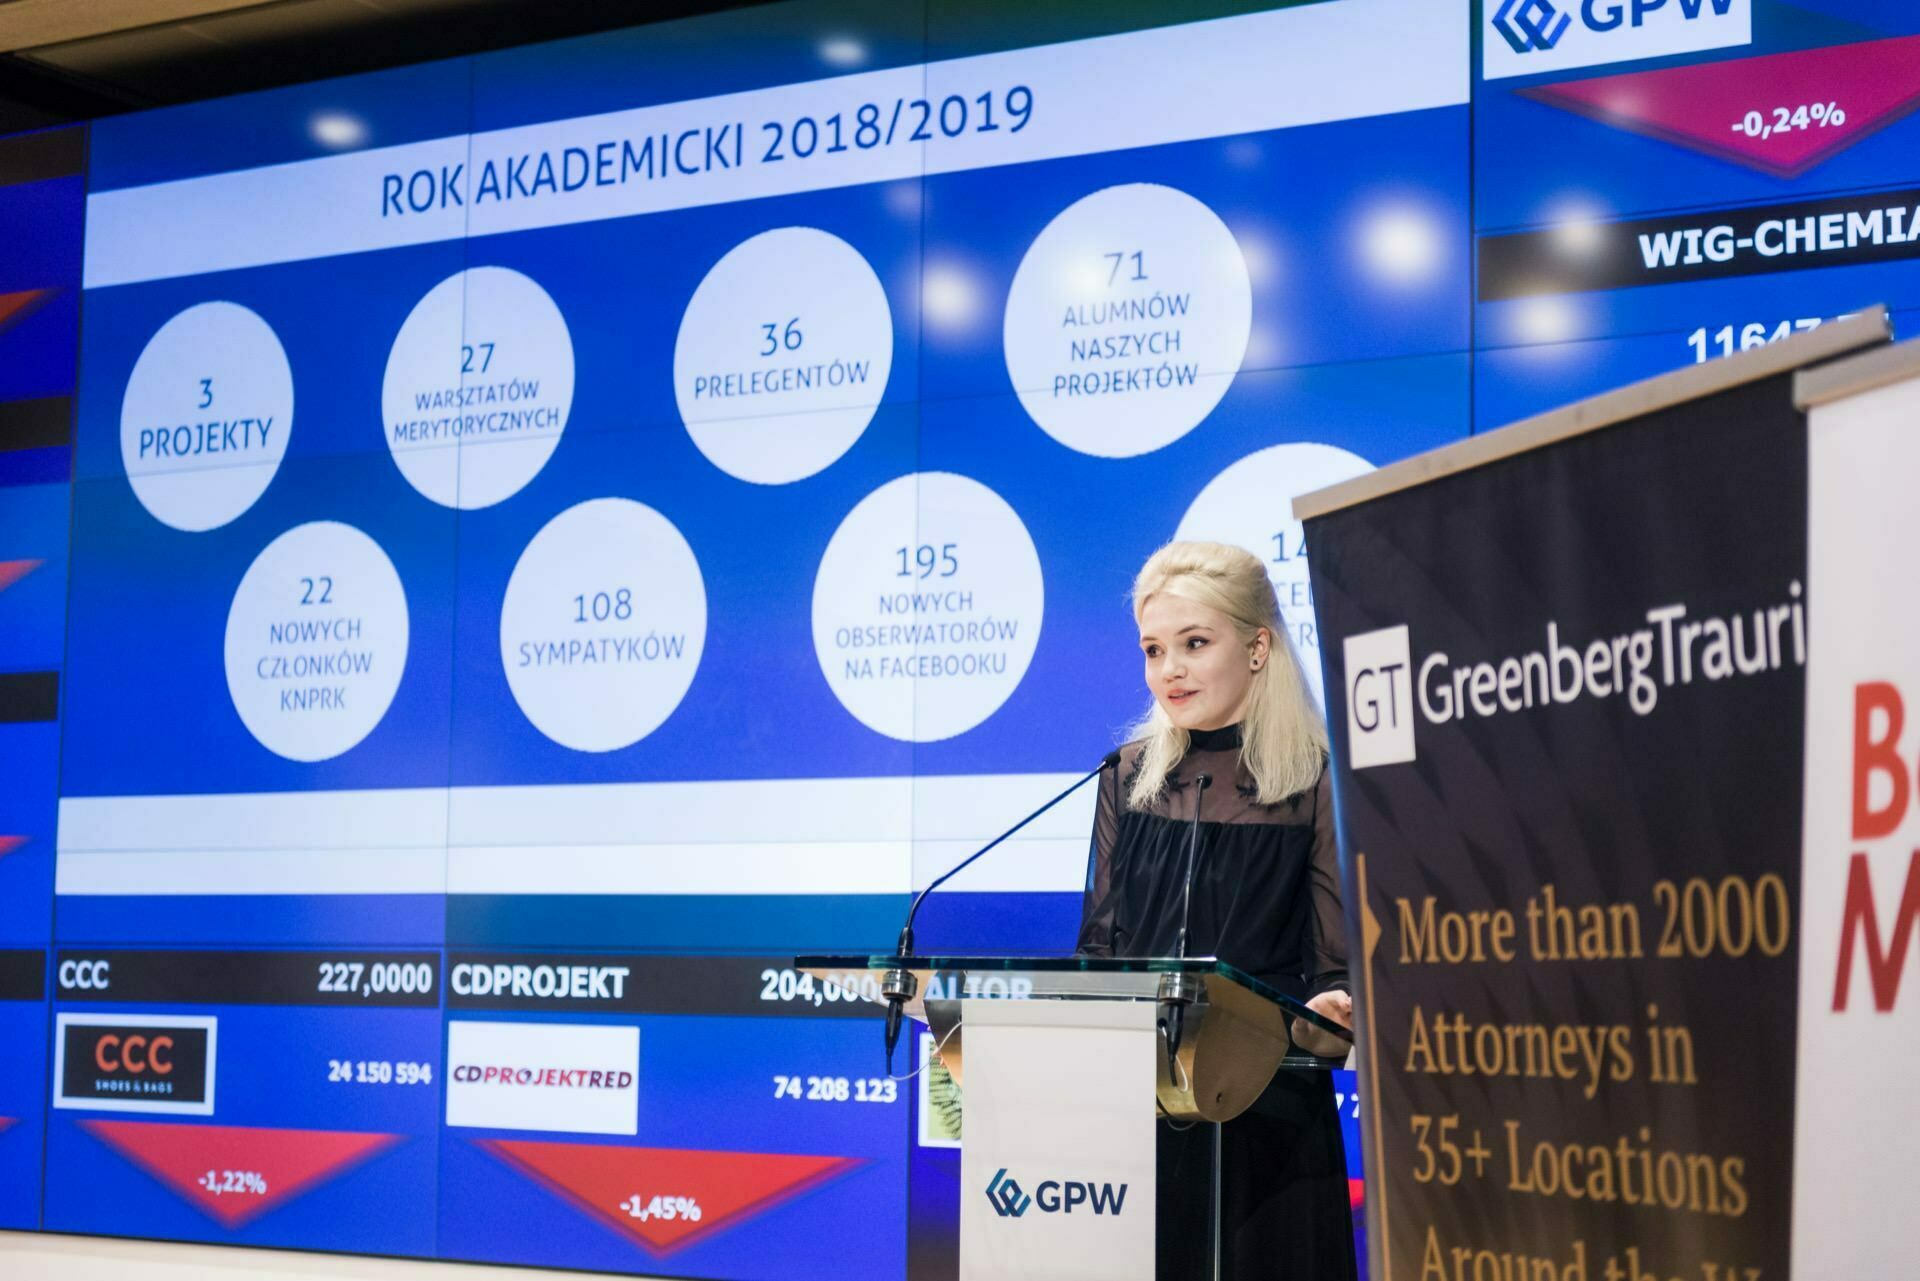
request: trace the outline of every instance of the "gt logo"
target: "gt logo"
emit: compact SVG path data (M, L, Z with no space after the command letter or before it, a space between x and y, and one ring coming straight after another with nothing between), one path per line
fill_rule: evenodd
M1348 748L1351 767L1357 769L1415 760L1414 727L1409 629L1402 625L1349 637L1343 642L1347 687Z

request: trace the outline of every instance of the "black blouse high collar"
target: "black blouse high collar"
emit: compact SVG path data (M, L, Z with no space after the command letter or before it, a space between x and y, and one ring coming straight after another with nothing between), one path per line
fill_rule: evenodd
M1189 751L1210 751L1236 749L1242 745L1241 725L1235 724L1212 730L1193 730L1188 732Z

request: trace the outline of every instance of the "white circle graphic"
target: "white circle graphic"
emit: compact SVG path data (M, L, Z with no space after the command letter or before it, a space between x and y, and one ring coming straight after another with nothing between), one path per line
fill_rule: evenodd
M392 346L382 386L383 428L388 446L401 473L424 496L444 506L472 509L489 507L514 495L537 475L559 443L571 410L575 377L574 351L565 318L548 293L528 276L502 267L475 267L455 274L432 288L410 312Z
M703 278L683 316L675 347L674 388L680 414L694 443L713 464L738 479L761 484L784 484L816 474L841 457L864 433L883 397L890 374L894 337L890 308L883 288L868 260L844 240L819 229L795 226L760 233L729 251Z
M606 752L630 746L663 724L685 697L702 657L707 624L707 601L700 567L681 532L655 509L621 497L585 501L558 514L537 533L514 566L503 603L500 628L501 657L512 694L529 721L549 739L580 752Z
M324 520L301 525L282 533L257 556L236 590L227 621L224 650L227 683L235 709L254 738L277 755L304 763L341 756L364 739L386 714L402 678L409 647L409 614L404 589L391 560L372 538L350 525Z
M176 529L198 533L225 525L249 509L271 482L286 451L292 425L293 389L289 361L273 329L254 311L232 302L207 302L188 308L169 319L145 346L129 378L121 412L122 458L134 493L155 518Z
M1287 629L1313 692L1324 706L1319 638L1301 522L1292 516L1292 498L1373 470L1373 464L1348 450L1320 443L1288 443L1266 448L1232 463L1204 487L1180 521L1174 537L1230 543L1248 549L1266 563Z
M1013 387L1033 420L1060 443L1088 455L1117 458L1143 454L1170 444L1201 422L1221 400L1244 360L1251 330L1251 288L1246 261L1229 228L1207 205L1181 191L1153 183L1111 186L1080 199L1055 217L1031 244L1013 279L1004 320L1004 350Z
M815 584L812 615L815 650L829 685L850 714L875 731L902 741L935 742L960 734L986 721L1017 688L1032 659L1042 622L1044 595L1039 557L1023 521L999 495L974 480L948 472L904 475L879 487L854 507L828 543Z

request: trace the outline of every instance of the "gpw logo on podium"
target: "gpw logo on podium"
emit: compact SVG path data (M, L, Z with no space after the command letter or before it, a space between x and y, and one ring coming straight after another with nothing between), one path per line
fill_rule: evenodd
M997 1216L1019 1218L1036 1206L1043 1213L1073 1214L1077 1209L1097 1215L1121 1215L1130 1184L1106 1182L1097 1183L1072 1180L1045 1180L1038 1185L1033 1195L1028 1195L1003 1167L996 1171L984 1191Z
M1019 1217L1025 1214L1032 1202L1031 1196L1025 1195L1016 1180L1008 1178L1006 1168L1001 1168L995 1174L986 1188L986 1197L999 1217Z
M1483 0L1483 79L1488 80L1695 52L1752 43L1751 0Z

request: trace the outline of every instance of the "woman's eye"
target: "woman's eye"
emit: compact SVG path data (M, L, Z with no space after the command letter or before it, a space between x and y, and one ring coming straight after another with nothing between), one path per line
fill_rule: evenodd
M1187 643L1189 649L1196 649L1202 647L1207 643L1204 638L1196 637L1191 637Z

